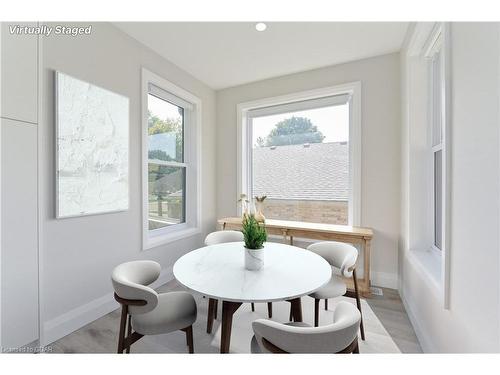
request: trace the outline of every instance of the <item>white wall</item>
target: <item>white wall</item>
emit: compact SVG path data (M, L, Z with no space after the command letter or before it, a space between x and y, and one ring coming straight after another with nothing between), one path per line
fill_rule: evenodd
M236 215L236 203L239 193L237 189L237 120L236 107L238 103L361 80L362 86L362 188L361 225L374 228L375 232L372 248L372 284L397 288L397 248L399 231L400 161L400 93L399 54L391 54L280 77L217 91L217 217Z
M110 277L113 267L122 262L138 259L152 259L158 261L166 271L163 281L171 277L171 266L179 256L201 245L203 234L199 235L150 250L142 251L141 180L141 67L144 67L194 94L202 99L202 213L202 232L210 232L215 226L215 93L205 85L109 24L93 23L92 35L80 37L54 36L42 39L40 47L41 58L42 112L40 127L40 233L42 343L50 342L109 311L114 307ZM57 220L55 216L54 135L54 73L57 70L126 96L130 99L130 209L125 212Z
M406 58L402 57L402 126L402 191L400 255L400 291L424 351L433 352L496 352L500 351L499 330L500 311L499 306L499 166L499 55L500 51L499 24L453 23L451 27L451 181L451 236L450 261L450 310L444 310L440 294L428 279L425 269L416 263L409 250L411 243L417 242L412 238L412 228L411 196L410 192L413 169L410 163L411 135L415 127L425 126L415 113L411 111L415 102L421 101L419 94L414 90L412 74Z

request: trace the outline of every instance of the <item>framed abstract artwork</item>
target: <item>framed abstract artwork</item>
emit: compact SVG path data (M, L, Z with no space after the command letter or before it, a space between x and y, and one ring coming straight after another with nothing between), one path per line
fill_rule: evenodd
M127 210L129 205L129 99L123 96L57 71L55 78L56 94L56 218L62 218L122 211Z

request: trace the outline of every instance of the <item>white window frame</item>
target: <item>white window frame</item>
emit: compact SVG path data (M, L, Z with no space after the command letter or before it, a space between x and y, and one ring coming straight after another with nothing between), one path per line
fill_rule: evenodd
M450 32L448 23L417 23L408 44L407 57L411 67L412 61L416 63L422 59L427 65L428 80L427 123L422 125L427 127L427 136L428 150L425 154L427 159L427 176L428 204L426 208L426 216L430 224L423 236L422 248L410 248L411 258L426 277L430 284L435 286L445 309L449 309L450 303L450 266L451 238L450 232L451 222L451 152L450 144L451 134L451 109ZM442 219L441 250L434 246L434 157L434 152L442 150ZM437 51L440 51L440 74L441 96L440 106L441 132L441 143L433 147L433 121L435 102L430 94L433 81L430 66L433 57ZM419 123L412 126L420 126Z
M444 129L446 117L445 98L445 64L443 45L443 31L441 25L437 25L431 34L428 44L425 49L425 56L428 62L428 117L429 151L429 180L431 196L430 205L428 212L428 216L432 224L430 230L430 248L436 255L441 256L444 246L445 232L443 226L445 226L445 210L446 174L445 148ZM442 189L441 226L441 246L443 249L439 249L435 244L436 233L435 198L435 155L441 151L441 185ZM435 67L434 62L438 53L440 55L439 66L439 73L440 97L436 98L434 90L435 80ZM436 128L435 124L436 118L439 118L440 124L440 134L436 136L435 132ZM439 142L434 144L435 137L439 137Z
M143 67L142 72L142 130L142 188L143 250L149 249L201 233L200 225L201 221L201 193L200 189L201 183L201 119L202 103L201 99L171 82L148 70ZM149 142L148 131L148 104L149 84L153 84L171 96L168 101L174 104L184 108L184 134L183 138L184 150L184 159L183 163L175 162L165 162L164 164L185 167L185 222L167 227L149 230L149 213L148 192L149 188L148 173L148 146Z
M248 119L248 112L259 110L263 108L281 105L285 105L310 100L320 100L339 95L349 95L349 119L349 202L348 225L361 226L361 81L349 83L273 97L237 104L237 144L238 148L237 155L237 195L235 202L239 199L239 194L246 194L250 197L252 178L251 164L252 156L252 145L251 132ZM237 212L241 215L241 208L237 207Z

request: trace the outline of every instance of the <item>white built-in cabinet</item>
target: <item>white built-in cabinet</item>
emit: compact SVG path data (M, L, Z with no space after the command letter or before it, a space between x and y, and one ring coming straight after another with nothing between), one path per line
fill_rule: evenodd
M17 348L34 342L39 338L38 301L38 157L38 36L12 35L9 31L9 25L18 23L2 22L0 30L0 204L1 212L0 229L0 346L4 348ZM22 23L22 25L36 25L36 23Z
M2 118L8 118L33 123L37 123L38 81L38 40L37 36L31 35L12 35L9 30L9 26L18 24L25 25L36 26L36 23L30 23L2 22L0 33L1 37L0 47L1 51L1 76L0 80L1 92L0 114Z

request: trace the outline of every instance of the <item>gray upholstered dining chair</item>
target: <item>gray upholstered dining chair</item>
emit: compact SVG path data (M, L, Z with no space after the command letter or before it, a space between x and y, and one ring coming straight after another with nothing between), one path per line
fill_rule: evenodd
M159 277L161 268L157 262L146 260L141 260L122 263L113 270L111 279L115 292L114 297L122 306L120 327L118 343L118 353L130 353L130 346L145 335L152 335L169 333L178 330L185 331L189 353L194 353L193 334L192 327L197 317L197 306L192 295L184 291L164 293L159 294L148 286Z
M358 255L357 249L352 245L345 243L333 241L325 241L316 243L310 245L307 249L323 257L331 266L340 270L340 274L346 277L352 277L355 291L353 296L352 292L348 292L344 281L341 276L333 273L329 283L313 293L309 295L315 299L315 327L319 326L319 306L320 300L325 299L325 309L328 309L328 299L346 295L355 298L361 317L360 324L361 338L365 341L365 336L362 315L360 300L357 284L356 271L355 267Z
M244 237L242 231L228 230L222 230L220 231L216 231L208 234L205 239L205 245L208 246L222 243L235 242L240 242L244 241ZM217 318L218 300L214 299L212 303L209 300L209 310L208 312L209 316L208 318L210 321L212 312L215 319ZM268 303L268 315L270 319L272 316L272 303ZM251 307L252 311L255 311L255 307L254 303L251 303Z
M336 307L334 312L333 323L331 324L319 327L311 327L304 323L297 322L284 324L264 319L259 319L253 322L252 325L254 332L254 336L251 342L251 353L258 353L359 353L357 334L360 325L361 315L355 306L346 301L340 301Z

